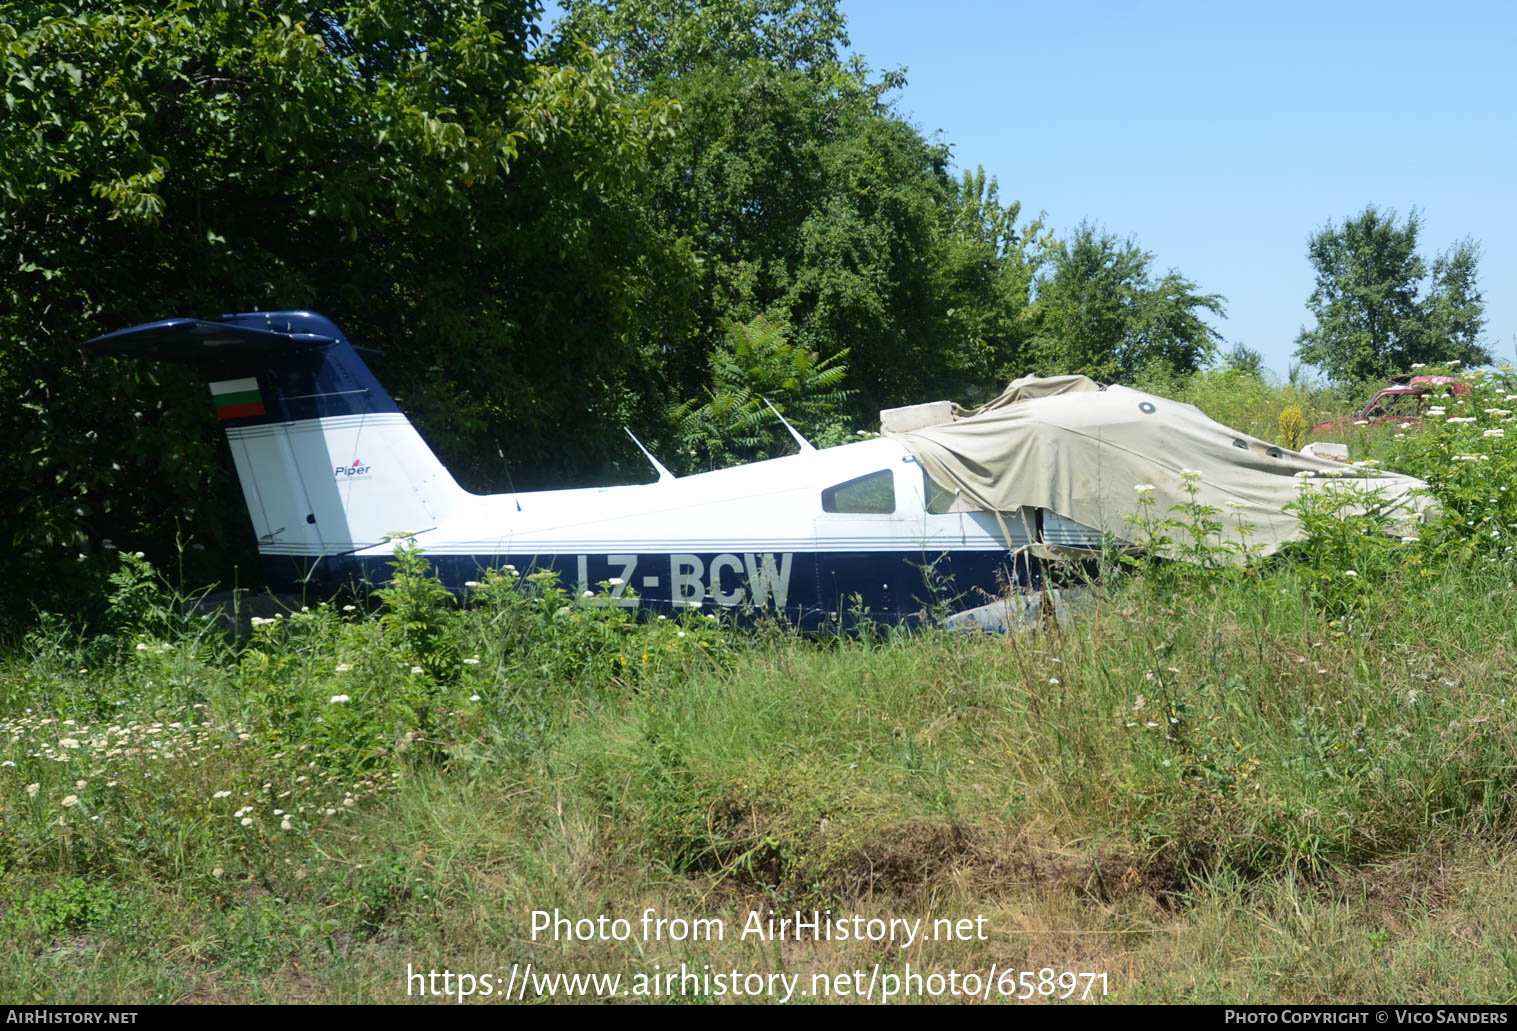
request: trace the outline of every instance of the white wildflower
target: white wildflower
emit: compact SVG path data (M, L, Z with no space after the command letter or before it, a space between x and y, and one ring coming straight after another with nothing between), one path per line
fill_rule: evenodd
M418 666L413 666L409 669L412 675L420 675L424 673L423 667Z
M27 785L26 790L28 797L36 797L40 789L40 783L32 783Z
M340 673L349 672L352 668L350 664L344 663L339 663L335 668L335 672Z
M330 697L329 704L342 704L350 701L350 696L346 694L338 694Z
M244 817L241 821L241 826L246 827L251 827L254 821L251 817Z
M78 796L71 794L62 799L61 804L63 808L71 808L77 805L79 801Z
M218 799L230 797L232 791L226 790L222 790L214 793L213 798Z
M1357 578L1358 574L1357 571L1351 569L1343 571L1345 576L1351 578Z

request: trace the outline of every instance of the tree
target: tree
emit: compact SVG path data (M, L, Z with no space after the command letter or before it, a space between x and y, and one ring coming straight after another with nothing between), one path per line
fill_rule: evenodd
M669 413L678 430L680 463L689 471L700 471L793 452L795 444L768 406L772 405L810 439L835 442L843 431L838 415L850 392L840 386L846 375L842 352L826 359L789 341L789 326L762 314L745 324L728 323L723 341L709 355L709 381L704 400L687 400Z
M1455 360L1475 364L1491 360L1489 350L1479 341L1484 325L1484 305L1478 286L1478 246L1468 239L1456 244L1432 263L1431 272L1416 250L1423 219L1414 208L1400 225L1394 211L1382 212L1372 205L1340 225L1330 222L1308 240L1308 255L1317 277L1307 304L1317 325L1298 334L1296 356L1324 370L1333 380L1353 382L1381 379L1416 364Z
M1195 285L1173 269L1156 279L1151 272L1153 256L1130 239L1124 241L1083 222L1069 240L1056 243L1049 258L1051 271L1038 281L1030 317L1035 327L1028 351L1032 365L1045 374L1082 373L1103 381L1131 381L1149 365L1159 365L1174 373L1194 372L1212 358L1221 336L1203 319L1203 313L1224 314L1223 298L1216 294L1199 294Z
M568 0L562 31L566 41L580 39L615 57L624 82L646 98L677 98L682 113L676 138L656 155L642 203L669 241L687 241L700 260L699 288L689 336L666 341L674 381L685 399L702 396L707 355L722 345L726 326L764 316L790 327L795 344L817 354L849 353L850 413L860 424L872 420L878 408L934 396L964 396L1015 364L1025 330L1021 320L1031 276L1017 204L1002 205L994 180L977 171L960 182L949 174L949 148L925 137L896 113L890 97L905 81L897 71L874 76L859 57L846 57L846 26L833 0L627 0Z
M0 198L0 253L9 256L0 296L0 421L5 427L11 500L2 516L0 623L112 559L106 541L168 557L178 523L217 555L247 547L244 508L216 453L224 447L201 382L185 369L79 359L76 342L150 318L262 308L317 308L336 318L357 342L383 347L381 373L463 481L481 487L500 475L495 441L509 449L517 482L603 474L624 419L662 417L657 354L643 345L680 312L689 256L658 243L629 194L676 117L676 104L658 99L626 103L609 60L578 48L553 65L534 60L538 0L459 0L439 5L380 0L319 5L282 0L174 0L164 4L0 2Z
M1262 379L1265 373L1262 353L1240 342L1234 345L1222 358L1224 371L1256 379Z
M946 345L941 352L940 396L951 396L971 404L992 398L1017 374L1025 356L1028 333L1028 310L1034 278L1052 239L1046 235L1041 217L1019 224L1021 209L1019 202L1001 203L998 182L981 168L964 172L945 201L931 259L932 289L942 308L941 338Z

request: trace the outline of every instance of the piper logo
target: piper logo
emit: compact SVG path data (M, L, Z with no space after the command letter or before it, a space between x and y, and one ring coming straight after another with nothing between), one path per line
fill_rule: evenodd
M334 470L334 478L345 478L368 475L372 467L363 464L358 458L349 466L337 466Z

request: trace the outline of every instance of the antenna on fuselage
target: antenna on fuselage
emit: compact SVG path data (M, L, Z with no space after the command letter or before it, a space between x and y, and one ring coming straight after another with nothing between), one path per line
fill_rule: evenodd
M796 442L802 453L813 452L817 449L797 430L792 426L767 398L763 398L765 403L781 422Z
M515 498L516 492L509 468L509 464L505 458L502 448L497 439L496 444L497 453L502 462L515 503L516 511L521 512L522 510L519 498Z
M671 482L677 478L665 466L661 464L632 432L629 428L624 427L624 431L657 471L658 475L658 482Z

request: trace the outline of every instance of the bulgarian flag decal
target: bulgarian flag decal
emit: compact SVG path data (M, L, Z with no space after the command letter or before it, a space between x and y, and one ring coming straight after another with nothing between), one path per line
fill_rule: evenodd
M209 385L217 408L218 419L223 420L252 416L265 415L266 411L256 378L250 378L213 382Z

